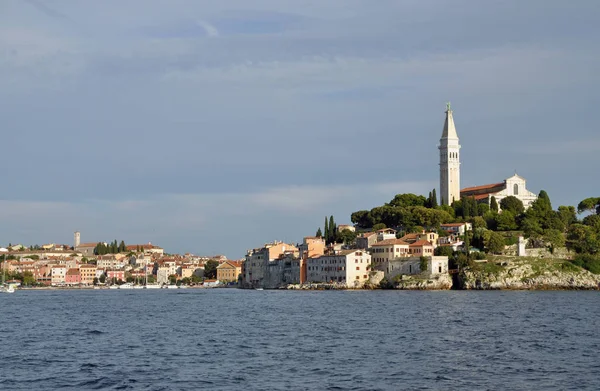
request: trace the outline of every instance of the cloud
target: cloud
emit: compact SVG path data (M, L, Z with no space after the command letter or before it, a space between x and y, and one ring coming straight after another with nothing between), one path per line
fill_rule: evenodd
M211 24L207 22L202 20L199 20L195 22L205 30L207 35L211 37L215 37L219 36L219 32L216 27Z

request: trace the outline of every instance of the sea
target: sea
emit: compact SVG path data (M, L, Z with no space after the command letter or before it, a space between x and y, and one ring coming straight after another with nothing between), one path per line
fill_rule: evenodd
M600 390L600 292L592 291L311 291L212 289L180 289L175 290L19 290L13 294L0 294L0 390L413 390Z

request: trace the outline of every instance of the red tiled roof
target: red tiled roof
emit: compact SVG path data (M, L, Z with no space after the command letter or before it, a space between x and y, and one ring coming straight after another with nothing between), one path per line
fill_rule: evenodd
M432 247L433 245L429 242L425 240L420 240L414 243L409 245L409 247L415 247L430 246Z
M460 191L461 193L466 192L476 191L483 190L491 190L498 187L502 187L505 186L505 182L500 182L502 183L490 184L465 188Z

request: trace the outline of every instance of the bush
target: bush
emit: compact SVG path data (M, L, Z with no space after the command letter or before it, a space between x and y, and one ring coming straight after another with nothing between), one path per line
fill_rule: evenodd
M600 256L595 256L587 254L578 255L574 260L570 261L577 266L581 267L595 274L600 274Z
M428 263L428 258L424 256L421 256L420 259L420 268L421 272L427 271Z
M380 289L392 289L394 288L394 284L386 278L385 278L380 281L379 286Z

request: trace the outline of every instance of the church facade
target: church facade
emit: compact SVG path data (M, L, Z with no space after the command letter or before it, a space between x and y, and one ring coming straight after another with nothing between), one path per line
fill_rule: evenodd
M439 146L440 170L440 201L442 205L451 205L454 201L458 201L463 197L473 197L479 202L487 202L489 205L493 196L499 204L502 199L508 196L514 196L523 202L524 207L527 209L538 198L535 194L526 189L526 180L522 177L516 174L502 182L480 186L471 187L460 190L460 151L461 147L454 123L453 112L450 107L450 103L447 103L446 116L442 135Z
M522 177L516 174L511 177L506 179L502 182L485 185L466 188L461 190L461 196L466 197L473 197L479 202L485 202L489 205L492 197L495 197L498 205L502 199L508 196L513 196L521 200L526 210L537 199L537 195L526 189L526 180Z

